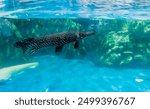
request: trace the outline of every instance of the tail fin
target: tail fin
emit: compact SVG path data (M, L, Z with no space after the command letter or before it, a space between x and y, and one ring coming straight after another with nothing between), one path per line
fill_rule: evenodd
M21 41L19 41L13 44L15 46L13 47L22 48L24 54L26 51L27 51L29 43L30 43L35 39L33 38L28 38Z
M19 41L13 44L13 46L17 48L22 48L24 54L26 52L27 48L27 44L24 42Z

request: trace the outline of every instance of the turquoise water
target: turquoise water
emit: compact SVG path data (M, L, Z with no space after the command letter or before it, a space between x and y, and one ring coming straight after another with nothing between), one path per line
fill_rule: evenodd
M85 91L93 92L91 91L102 92L146 92L150 91L150 37L150 15L148 14L150 10L150 2L147 0L142 1L130 0L126 0L122 1L118 0L106 1L102 0L98 1L94 0L63 0L59 1L53 0L16 0L12 1L4 0L0 2L0 78L0 91L9 92L11 91L16 92L41 92L45 91L54 92L66 92L64 91L73 92ZM96 31L96 34L85 38L79 41L79 49L73 49L74 43L72 43L65 45L62 52L58 54L55 53L55 47L44 48L40 50L32 56L29 56L23 53L22 50L13 46L15 42L26 38L39 37L49 34L59 33L65 31L90 31L92 30Z
M84 60L70 59L64 59L57 56L41 56L43 57L33 59L36 61L39 61L40 65L35 69L30 69L26 70L21 74L14 77L11 80L0 85L0 90L3 91L56 91L87 91L124 91L128 92L139 91L150 91L149 89L150 85L149 86L150 81L148 80L149 74L149 70L141 69L115 69L104 67L99 67L95 66L92 62Z

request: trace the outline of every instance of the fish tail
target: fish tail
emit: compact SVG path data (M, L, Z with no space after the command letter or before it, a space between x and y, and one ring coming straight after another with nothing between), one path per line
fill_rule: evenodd
M23 53L25 53L27 49L27 43L19 41L13 44L13 46L17 48L21 48L23 51Z

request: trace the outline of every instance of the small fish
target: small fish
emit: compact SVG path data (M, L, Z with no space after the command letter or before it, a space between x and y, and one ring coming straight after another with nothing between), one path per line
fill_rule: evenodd
M75 42L74 47L75 49L79 47L79 42L77 41L87 36L89 36L95 34L95 32L93 31L87 32L83 32L71 31L69 32L65 32L59 33L48 35L41 37L31 38L25 39L21 41L19 41L15 43L14 42L14 47L21 48L22 48L24 54L27 51L29 51L29 54L33 54L38 50L44 47L55 46L56 46L55 52L58 53L56 52L61 52L63 48L64 45L72 42Z

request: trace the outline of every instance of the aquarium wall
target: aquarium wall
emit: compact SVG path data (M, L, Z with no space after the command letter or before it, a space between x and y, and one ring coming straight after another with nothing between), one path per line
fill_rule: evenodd
M26 38L35 37L40 37L45 35L57 33L67 31L91 31L95 30L96 34L85 38L79 41L79 49L73 49L73 43L65 45L63 49L63 52L59 55L65 58L70 59L74 58L77 59L83 59L92 61L95 65L99 66L112 67L121 67L119 68L128 67L132 68L135 67L147 67L150 63L150 20L128 20L118 19L120 20L112 19L85 19L81 18L75 19L60 18L40 19L18 19L4 18L0 18L0 61L0 68L16 64L20 64L24 63L31 62L33 57L44 55L54 55L54 47L49 48L39 52L34 56L28 56L23 53L21 49L15 48L13 45L15 42Z
M0 0L0 91L8 92L13 91L34 92L60 92L64 91L75 92L92 91L103 92L118 91L122 92L145 91L150 91L150 13L150 0ZM79 40L65 44L61 52L56 53L56 46L43 47L40 49L38 48L40 44L46 44L41 40L34 44L35 40L27 46L32 51L35 46L37 46L36 51L32 53L24 52L21 48L18 47L16 42L33 39L43 39L43 36L52 35L57 37L60 32L70 32L71 30L78 34L75 36L79 39L78 32L91 32L96 33ZM70 38L69 35L64 38Z

